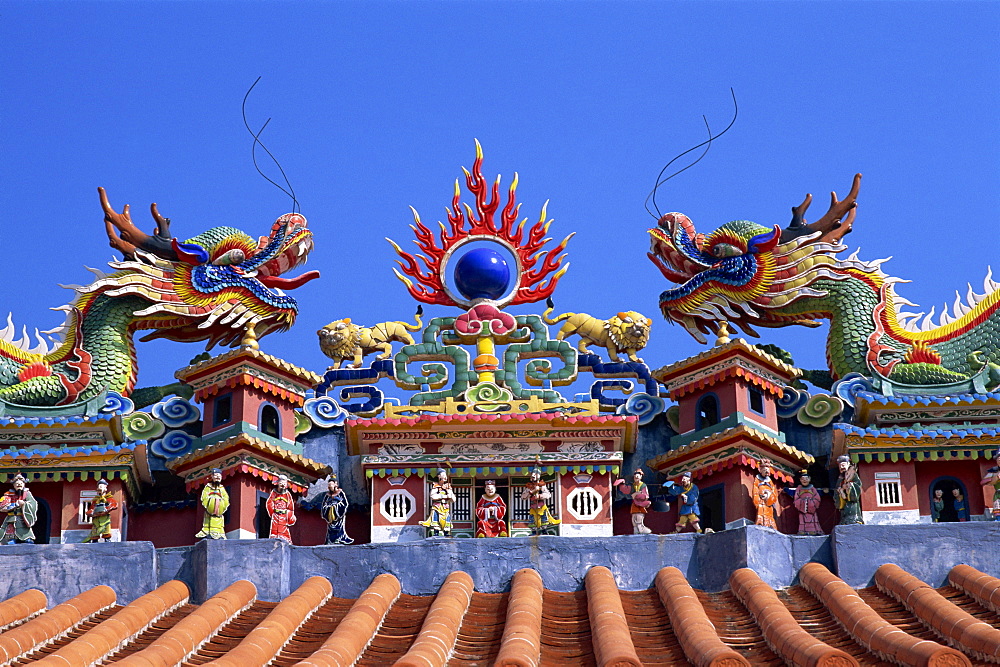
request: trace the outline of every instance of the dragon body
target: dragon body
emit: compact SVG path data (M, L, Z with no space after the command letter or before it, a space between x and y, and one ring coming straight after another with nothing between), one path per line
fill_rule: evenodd
M155 236L144 235L131 222L127 205L122 213L115 212L100 189L108 236L112 246L124 254L124 260L110 262L111 272L93 270L97 278L86 286L70 286L77 293L71 303L58 309L68 313L64 325L44 333L61 335L51 347L36 333L37 344L32 347L26 330L17 342L12 321L0 333L0 401L29 406L60 406L87 400L109 390L128 397L135 387L137 368L133 334L148 331L141 340L163 338L184 342L207 341L207 347L238 344L249 330L256 337L289 328L297 315L296 301L281 290L298 287L319 274L313 271L293 279L280 278L282 273L303 263L312 247L312 237L304 217L296 213L284 215L275 222L269 235L256 240L233 227L215 227L183 242L169 236L169 220L158 215L155 204L151 207L158 229Z
M837 379L854 372L908 386L956 385L981 375L989 387L1000 386L1000 288L988 273L982 295L969 288L964 302L959 295L951 311L946 308L936 323L933 308L928 315L904 310L914 305L895 293L894 284L905 281L888 276L880 269L884 260L866 262L857 258L857 252L845 258L839 257L847 248L840 240L853 226L860 174L849 196L841 202L834 192L830 211L816 223L807 224L803 216L812 196L793 209L793 223L783 231L779 226L769 228L744 220L731 221L709 234L698 234L689 218L679 213L666 214L651 231L650 257L666 278L678 285L661 293L660 307L667 320L681 324L702 343L721 321L729 321L755 337L755 327L818 326L823 318L831 321L826 351L830 373Z

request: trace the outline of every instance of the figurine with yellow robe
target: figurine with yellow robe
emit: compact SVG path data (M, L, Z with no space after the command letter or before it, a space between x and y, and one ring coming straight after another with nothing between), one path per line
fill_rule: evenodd
M538 535L548 533L550 528L562 523L553 516L548 506L548 502L551 498L551 494L546 483L542 479L542 470L536 466L530 473L530 481L525 486L521 494L521 499L529 501L529 513L532 518L532 535Z
M94 543L103 540L107 542L111 542L111 513L118 508L118 504L109 490L109 484L104 478L97 482L97 493L91 500L92 504L87 513L92 519L90 535L83 541L87 543Z
M437 479L431 486L430 492L431 506L429 516L419 524L430 529L433 536L443 535L450 536L452 528L450 517L452 503L456 501L457 497L448 478L448 472L443 468L439 468L437 475Z
M203 487L200 498L200 502L205 511L202 528L195 536L196 538L225 539L225 512L229 509L230 500L227 492L222 483L222 471L218 468L213 468L210 481Z

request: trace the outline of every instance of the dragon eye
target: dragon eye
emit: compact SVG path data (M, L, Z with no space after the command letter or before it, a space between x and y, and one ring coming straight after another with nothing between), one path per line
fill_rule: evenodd
M345 328L345 324L343 323L338 323L336 327L334 328L337 330L341 330Z
M733 257L743 254L741 250L735 246L725 243L721 243L714 245L711 249L711 253L713 256L718 258Z

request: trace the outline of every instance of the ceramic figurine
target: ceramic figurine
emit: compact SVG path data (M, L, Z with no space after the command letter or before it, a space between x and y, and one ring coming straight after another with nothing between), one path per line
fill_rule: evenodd
M799 485L793 489L787 489L793 498L793 505L799 513L799 522L798 535L822 535L823 533L819 523L817 514L821 500L820 492L811 482L811 477L807 470L800 470L799 475Z
M336 475L330 475L327 491L323 495L321 510L322 516L328 525L325 544L330 545L349 545L355 541L347 535L345 527L346 516L349 504L346 495L340 487Z
M496 492L496 482L488 479L485 483L485 491L478 501L476 506L477 524L475 537L483 538L508 537L507 523L504 519L507 509L503 498Z
M200 502L205 511L202 528L195 536L196 538L225 539L225 513L229 507L230 502L228 494L222 483L222 471L218 468L212 468L210 480L203 488L200 498Z
M431 504L430 512L426 520L419 524L425 527L430 528L433 536L451 536L452 525L449 519L452 503L457 500L448 477L448 472L443 468L439 468L437 475L437 479L431 486L430 494Z
M284 475L279 475L275 483L275 487L270 493L266 503L266 508L271 520L271 524L269 537L283 540L292 545L290 529L296 523L295 506L289 487L288 478Z
M584 313L564 313L551 319L550 314L554 308L550 299L547 304L548 308L543 313L543 320L551 326L566 320L556 335L556 340L564 340L567 336L576 335L581 336L576 349L582 354L591 354L588 344L604 347L613 363L622 363L621 354L633 362L641 362L637 355L648 343L652 320L634 311L620 312L608 319L601 320Z
M969 505L967 500L959 488L952 489L953 497L953 504L956 514L957 520L960 522L964 522L969 521Z
M864 523L862 518L860 501L862 490L862 484L856 468L851 462L847 455L840 455L837 460L838 468L840 473L835 490L835 503L840 512L839 525L860 524Z
M530 472L530 481L525 486L521 494L521 499L529 501L529 512L532 518L532 535L539 535L548 532L550 528L560 524L561 520L555 518L551 513L547 503L551 498L551 494L546 483L542 479L542 470L537 466Z
M943 495L943 489L935 489L931 505L931 510L932 522L936 523L940 521L941 514L944 509L945 503Z
M649 534L653 531L644 525L645 516L651 503L648 487L643 481L644 473L640 467L633 472L633 481L631 485L626 484L624 479L617 479L613 484L625 495L631 497L632 503L630 511L633 527L633 533L638 535Z
M679 483L674 482L664 485L663 490L667 496L677 498L681 504L678 510L678 520L674 532L679 534L686 526L690 526L694 532L699 533L703 532L700 526L699 488L693 483L691 472L686 472L681 475Z
M752 500L756 509L756 525L777 529L775 521L775 506L777 502L777 494L774 482L771 477L771 462L762 459L759 463L758 473L753 480L752 489Z
M118 504L109 491L109 485L106 480L102 479L97 482L97 495L93 497L91 507L87 513L92 519L91 534L83 541L87 543L98 542L102 539L107 542L111 542L111 513L118 508Z
M991 485L994 490L992 502L991 518L995 521L1000 521L1000 448L995 454L994 461L995 465L989 468L981 481L982 486Z
M402 321L381 322L371 327L365 327L352 323L350 318L334 321L317 331L319 338L321 351L335 362L328 370L339 369L344 361L350 361L347 368L361 368L363 356L375 351L379 351L378 360L387 359L392 355L392 342L400 342L406 345L414 345L414 339L407 331L420 331L422 327L422 307L418 307L416 315L416 326Z
M34 543L35 538L32 528L37 519L38 504L26 486L26 478L19 473L13 478L13 489L5 493L0 500L0 515L6 515L0 528L0 543L4 544L23 543Z

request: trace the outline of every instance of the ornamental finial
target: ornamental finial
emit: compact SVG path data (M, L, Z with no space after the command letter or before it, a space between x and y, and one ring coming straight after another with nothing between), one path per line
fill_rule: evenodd
M251 325L247 327L241 340L241 347L244 349L260 350L255 331L255 327Z
M724 320L719 323L717 331L717 338L715 344L718 345L724 345L730 342L728 326L728 322Z

